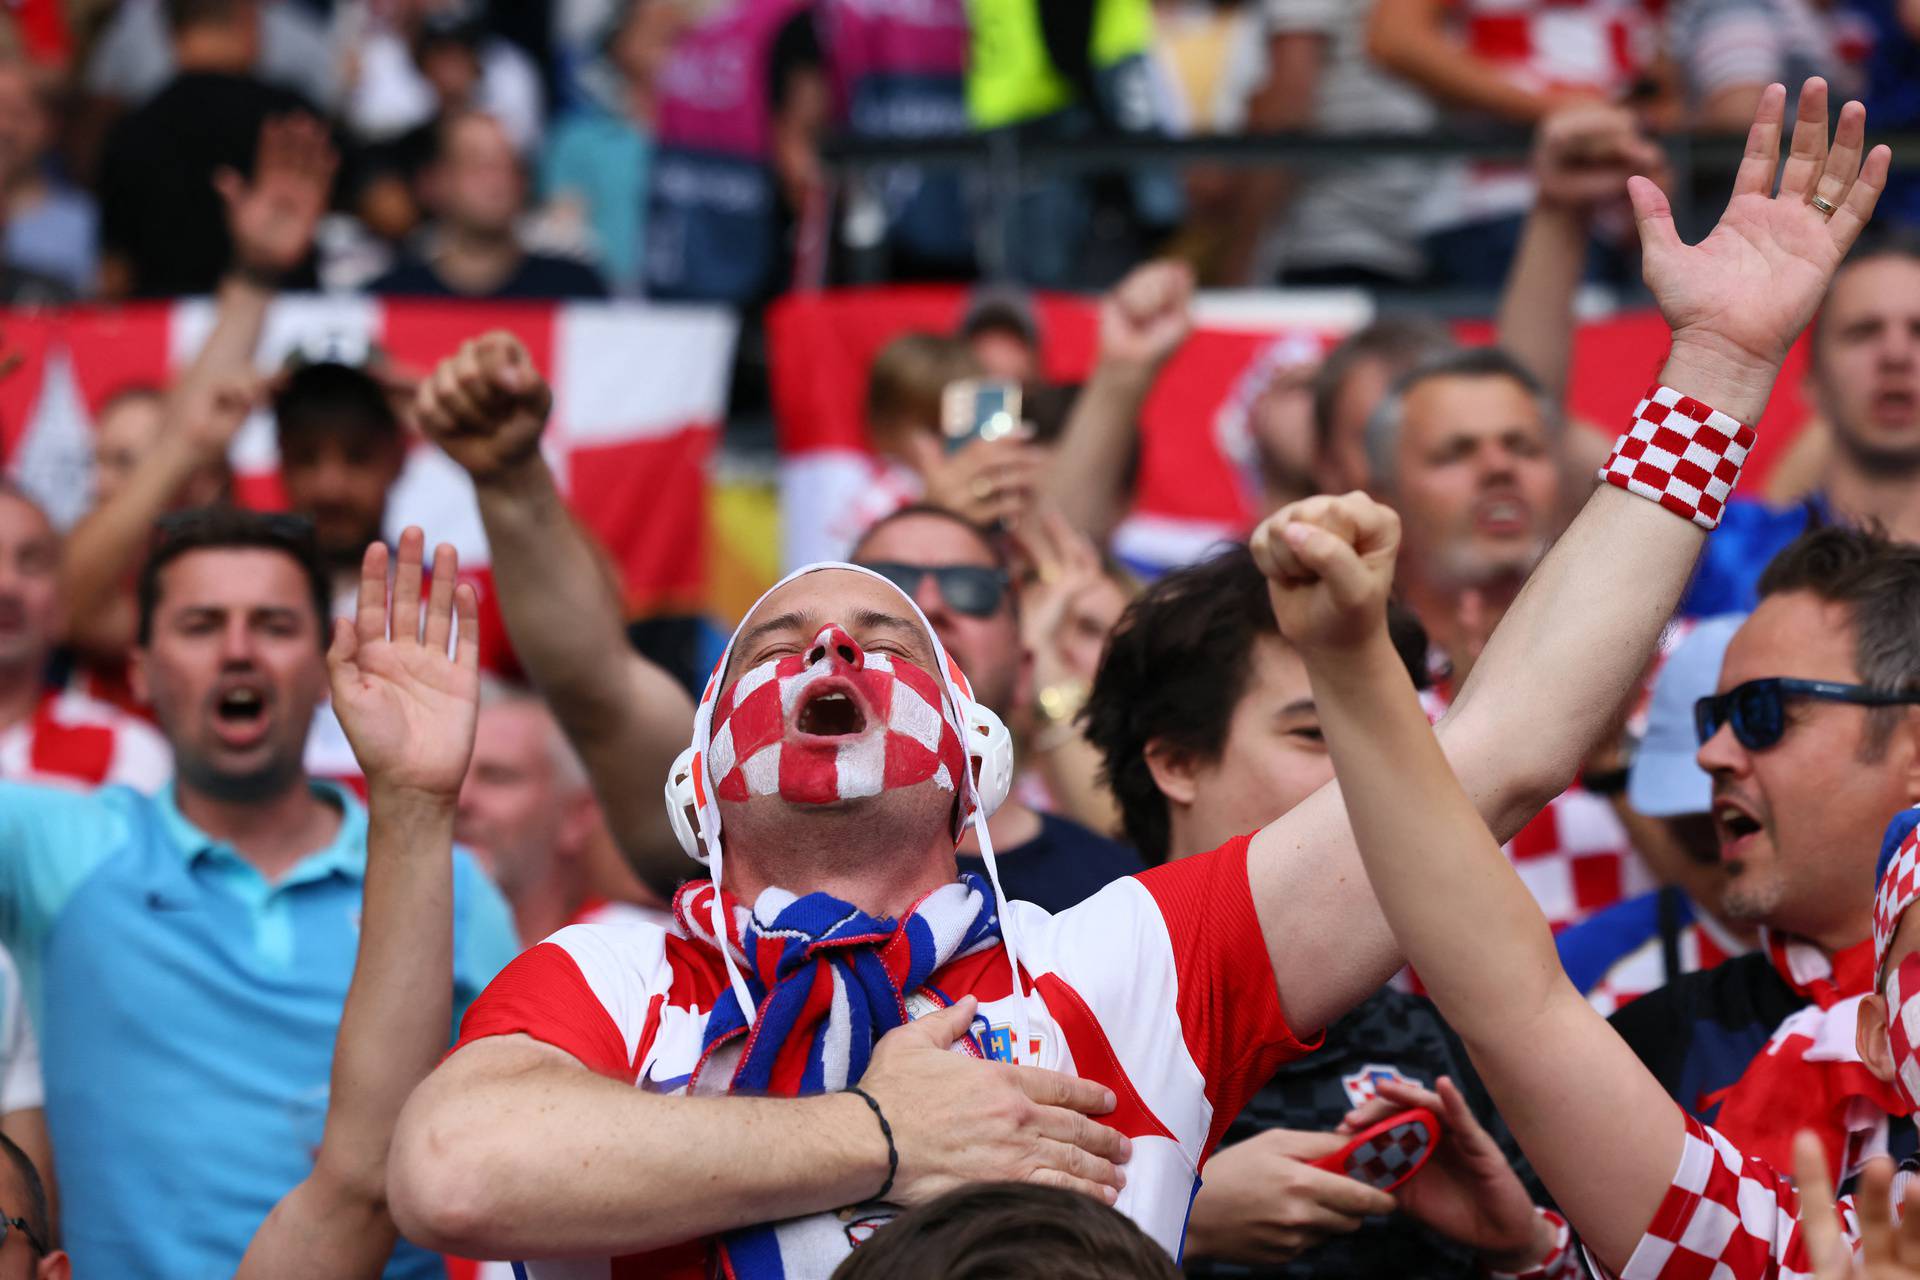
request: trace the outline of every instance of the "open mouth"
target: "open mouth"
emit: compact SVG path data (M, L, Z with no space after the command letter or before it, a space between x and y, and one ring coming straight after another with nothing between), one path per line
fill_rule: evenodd
M801 705L795 718L795 728L802 734L820 737L852 736L864 732L867 726L867 717L859 702L845 689L829 687L811 695Z
M1731 804L1721 804L1715 808L1713 815L1719 838L1721 864L1736 871L1743 862L1743 854L1749 840L1762 832L1761 822L1745 810Z
M1510 536L1525 533L1531 525L1531 512L1526 503L1514 497L1496 497L1477 503L1474 513L1475 522L1482 532L1498 536Z
M221 695L215 707L216 716L224 722L240 725L249 725L255 723L264 715L265 707L264 699L259 691L251 688L235 688Z

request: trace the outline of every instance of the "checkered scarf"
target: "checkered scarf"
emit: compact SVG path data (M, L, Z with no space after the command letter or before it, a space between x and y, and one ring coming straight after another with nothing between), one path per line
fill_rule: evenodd
M1776 1168L1791 1169L1793 1135L1804 1127L1821 1137L1830 1168L1847 1178L1863 1163L1884 1115L1904 1110L1893 1088L1876 1078L1858 1057L1855 1032L1859 1003L1873 987L1873 944L1866 940L1831 957L1806 941L1763 931L1762 946L1782 978L1810 1003L1784 1020L1735 1084L1721 1092L1714 1127L1743 1152Z
M750 911L729 894L722 894L723 913L733 926L724 940L711 933L713 881L691 882L676 894L673 913L682 932L699 944L731 950L757 1006L750 1026L731 986L719 995L706 1023L702 1052L688 1091L722 1092L701 1082L719 1050L739 1043L739 1059L723 1091L736 1094L802 1096L843 1089L860 1081L880 1035L909 1021L906 999L949 961L999 944L1002 935L992 896L982 878L969 873L921 898L900 920L872 916L823 892L798 896L778 888L765 889ZM794 1275L826 1275L852 1246L836 1215L830 1214L732 1231L719 1243L723 1274L747 1280Z

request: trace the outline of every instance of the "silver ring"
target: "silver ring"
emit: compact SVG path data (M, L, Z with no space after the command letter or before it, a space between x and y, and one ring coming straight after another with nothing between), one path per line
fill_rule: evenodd
M1836 211L1836 206L1822 196L1815 194L1810 199L1810 204L1826 218L1831 218Z

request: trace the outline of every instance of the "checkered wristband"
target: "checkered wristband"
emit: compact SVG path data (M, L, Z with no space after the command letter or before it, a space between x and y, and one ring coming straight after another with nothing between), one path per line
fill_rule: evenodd
M1551 1209L1537 1208L1537 1212L1555 1229L1555 1241L1552 1251L1534 1267L1520 1273L1509 1273L1488 1270L1489 1280L1570 1280L1581 1275L1576 1252L1572 1247L1570 1228L1565 1219Z
M1716 526L1756 434L1753 429L1669 387L1655 384L1637 407L1631 427L1620 437L1598 478L1652 501L1709 531Z

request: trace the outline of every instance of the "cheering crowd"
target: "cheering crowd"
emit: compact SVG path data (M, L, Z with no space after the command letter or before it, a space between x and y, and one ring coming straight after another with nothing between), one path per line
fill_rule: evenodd
M787 572L713 635L631 621L620 564L581 516L556 458L561 376L514 332L467 326L431 368L337 336L306 338L263 374L283 295L318 287L473 300L648 294L757 302L806 240L714 216L728 170L635 138L690 87L678 58L709 31L666 0L625 6L575 72L633 116L548 126L537 78L495 24L429 7L363 40L350 84L302 61L297 6L204 2L121 10L91 63L149 88L102 138L100 240L60 275L19 255L92 237L48 227L50 194L11 207L0 293L20 308L74 295L212 295L173 378L100 397L85 501L0 479L0 1277L400 1278L1345 1277L1920 1280L1920 929L1907 918L1920 893L1920 247L1899 229L1885 122L1814 75L1748 84L1766 61L1691 4L1690 110L1749 132L1716 222L1680 227L1663 154L1625 106L1465 78L1436 51L1428 3L1379 0L1372 21L1322 13L1327 76L1359 55L1448 101L1536 127L1521 198L1415 237L1390 163L1343 172L1373 216L1349 225L1265 179L1186 191L1213 241L1164 256L1139 251L1156 174L1134 174L1128 229L1057 198L1021 206L1028 279L1111 259L1084 382L1058 385L1034 297L1004 284L976 288L952 330L895 333L866 368L864 482L855 499L786 525ZM1194 334L1196 279L1499 285L1490 342L1471 343L1422 308L1388 309L1325 349L1256 359L1236 456L1259 518L1245 534L1168 565L1114 554L1141 480L1146 405ZM864 15L855 3L818 48L771 24L755 216L816 202L831 80ZM1661 365L1608 370L1615 421L1570 412L1577 290L1605 255L1634 264L1671 337ZM424 453L471 499L488 558L478 577L443 529L393 526L403 472ZM1777 465L1801 500L1769 506L1739 480L1802 335L1811 425ZM542 166L580 186L594 267L528 222L522 160L545 138ZM889 192L889 272L940 274L940 184ZM1304 125L1280 84L1289 28L1273 30L1271 75L1243 84L1253 124ZM235 469L264 413L281 501L260 504ZM338 108L339 129L248 70L267 57ZM58 41L0 63L0 169L11 93ZM709 200L700 217L638 196L644 181ZM182 131L207 144L191 167L166 161ZM829 255L843 268L864 248L842 225Z

